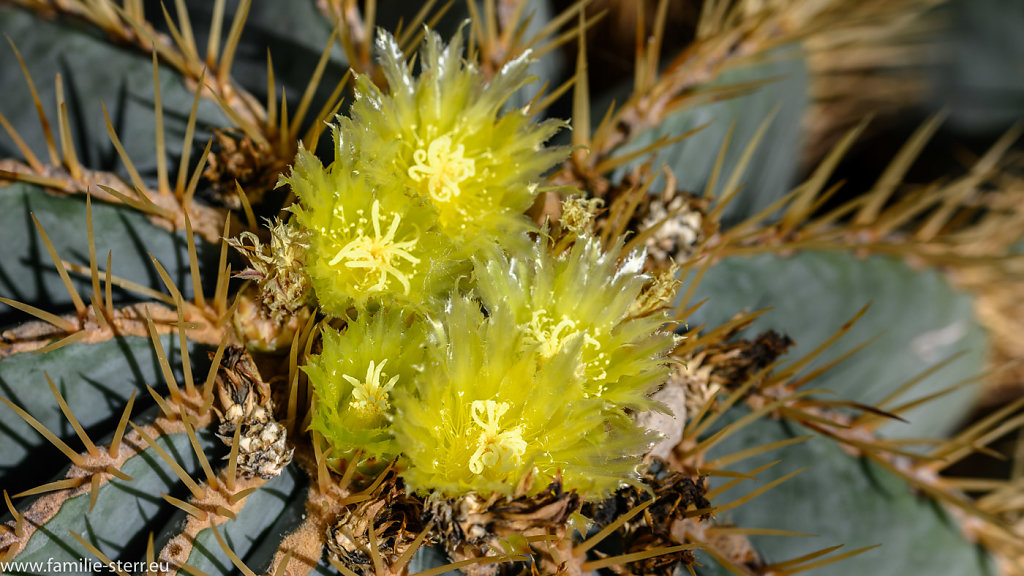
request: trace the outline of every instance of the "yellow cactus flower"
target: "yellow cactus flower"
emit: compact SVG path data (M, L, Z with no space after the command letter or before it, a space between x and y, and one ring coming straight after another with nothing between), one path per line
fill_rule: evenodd
M503 431L499 423L501 418L509 409L509 404L504 402L474 400L470 406L471 418L482 430L477 440L477 449L469 460L469 470L475 474L482 474L485 468L492 468L502 470L511 470L521 463L522 457L525 453L527 445L522 436L522 426ZM486 423L481 415L485 411L487 415Z
M453 282L458 261L450 259L451 244L438 228L435 213L428 204L404 193L400 182L370 182L357 167L358 153L343 126L336 126L334 132L336 159L326 170L314 155L305 150L300 150L291 173L282 182L291 185L301 203L292 207L298 223L309 232L309 248L304 261L321 308L326 314L342 317L350 307L361 309L377 307L382 300L421 308L426 301L447 291Z
M359 78L350 117L339 117L334 129L335 161L327 168L303 149L287 179L300 201L291 209L310 240L304 263L322 312L347 322L345 330L324 329L322 352L305 367L316 398L311 425L330 444L333 457L350 458L358 451L374 461L399 456L399 469L410 490L456 496L469 492L511 495L527 478L538 491L555 479L589 498L601 498L635 477L640 458L654 438L634 422L631 411L661 408L650 396L665 380L673 335L662 330L665 318L653 310L637 315L631 308L649 279L641 274L642 254L631 254L619 265L620 247L606 253L582 223L573 246L556 258L545 240L529 241L528 230L546 236L523 215L541 191L541 175L566 154L544 144L563 124L557 121L535 122L528 110L502 110L507 97L527 81L528 56L517 58L487 82L473 65L463 61L460 37L446 47L429 31L420 55L420 73L413 77L394 39L383 33L377 45L389 89L383 92L366 78Z
M388 360L386 358L377 362L370 360L365 379L361 380L343 373L341 377L352 385L351 399L349 405L358 416L360 420L367 420L379 424L386 420L390 405L388 399L388 394L394 387L400 376L394 376L385 383L382 382L383 370Z
M386 233L381 233L380 200L374 199L371 209L370 223L374 232L370 236L364 228L367 220L362 212L357 210L357 225L363 225L355 227L355 237L342 247L328 263L329 267L342 264L346 267L366 269L370 273L369 280L379 274L376 282L372 282L367 288L367 292L381 292L386 288L390 277L398 280L407 295L410 290L409 272L403 272L399 267L403 260L413 265L418 264L421 260L408 252L415 249L419 239L415 233L409 235L406 240L398 240L394 237L402 219L398 212L390 214L392 219Z
M408 169L409 177L420 183L426 178L428 193L435 202L446 203L461 194L461 183L475 174L475 161L464 157L465 145L459 144L453 152L451 138L446 135L432 141L427 150L417 149L413 156L415 164Z
M603 252L600 241L584 233L566 253L559 257L552 256L543 240L536 242L528 253L510 257L497 251L489 257L476 259L476 288L484 305L489 311L504 310L510 314L526 339L537 347L540 358L547 359L573 345L578 345L580 357L578 368L584 394L605 400L612 409L646 410L653 407L649 397L666 379L668 372L665 359L675 343L673 333L662 330L667 318L654 310L636 317L633 306L649 278L641 273L643 253L630 254L619 264L620 249Z
M543 173L565 157L566 149L543 146L565 123L553 120L535 122L529 110L502 110L509 96L529 81L527 69L531 61L527 53L509 63L488 82L474 65L462 59L462 40L459 34L445 47L437 34L429 31L419 54L420 74L413 77L394 38L382 30L377 43L383 72L390 88L384 93L367 77L357 78L356 99L350 111L352 132L367 157L366 168L376 179L401 180L406 190L432 204L444 234L450 237L462 255L468 256L486 244L520 242L524 231L536 228L523 214L543 189L539 185Z
M366 458L388 460L397 454L390 430L393 409L391 400L397 389L414 385L424 356L425 334L422 321L416 316L397 309L387 309L372 314L363 313L349 320L344 330L340 331L328 327L323 330L323 351L303 367L312 385L316 401L310 428L319 431L334 449L333 457L345 457L360 449Z
M398 451L403 454L403 477L411 490L456 496L470 492L511 494L528 475L533 479L532 490L538 491L559 476L565 487L596 499L616 489L624 480L635 478L639 457L653 439L629 418L607 410L605 400L587 395L578 368L581 339L576 339L543 360L540 348L518 327L507 309L482 311L478 302L467 296L453 296L451 304L433 324L425 363L432 368L418 374L415 386L397 388L392 398L395 411L391 427Z

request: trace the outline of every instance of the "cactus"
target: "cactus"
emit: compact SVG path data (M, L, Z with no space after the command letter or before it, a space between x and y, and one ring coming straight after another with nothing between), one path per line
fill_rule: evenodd
M1020 478L969 478L956 466L1020 429L1024 402L1002 374L1013 373L1021 221L1016 128L992 140L968 168L917 187L903 183L947 113L931 115L893 152L873 182L852 181L840 198L842 163L865 137L891 142L891 119L928 100L918 81L929 71L914 52L943 7L941 0L847 1L563 2L535 1L401 4L336 0L270 3L19 0L0 4L0 24L10 41L1 61L0 239L14 251L0 260L0 477L7 511L0 532L2 573L239 574L579 574L604 570L625 574L1021 574ZM643 33L625 75L601 58L625 28ZM973 408L994 398L1003 403L981 416Z

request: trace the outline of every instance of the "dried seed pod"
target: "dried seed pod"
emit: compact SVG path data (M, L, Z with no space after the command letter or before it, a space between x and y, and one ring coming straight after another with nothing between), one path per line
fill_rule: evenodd
M230 447L237 429L239 438L238 442L237 469L243 477L271 478L280 474L281 470L291 462L293 449L288 447L286 429L274 419L270 387L261 378L251 356L243 347L231 346L226 349L218 370L216 385L221 408L218 435Z
M444 546L450 558L454 561L480 557L490 554L507 552L509 539L541 535L565 536L567 520L572 513L579 510L581 500L577 494L564 491L560 480L556 480L541 492L527 497L525 488L517 491L517 496L510 499L495 493L487 499L474 492L455 499L446 499L434 494L427 499L424 510L424 518L434 523L438 539ZM491 576L513 568L513 564L492 564L488 565L472 565L461 569L470 576ZM543 551L538 551L542 565L553 560L543 557ZM529 486L527 480L522 486Z
M374 497L346 508L328 529L326 542L329 554L359 574L367 576L376 574L372 554L377 553L385 566L394 565L423 529L422 520L423 502L414 496L406 494L403 484L394 472L389 472L389 476L383 483ZM371 529L376 540L373 544L370 539Z
M642 478L647 489L631 486L620 489L614 496L600 503L589 506L584 510L584 514L594 519L598 525L607 525L623 514L650 500L653 494L654 501L644 512L622 526L618 531L626 554L681 544L679 526L685 522L695 522L694 518L688 518L685 513L710 508L710 503L705 497L707 487L703 478L694 479L668 469L663 461L654 458ZM631 574L670 576L678 564L691 565L696 559L691 551L685 550L641 560L631 564ZM710 514L702 514L697 518L703 522L710 518Z
M291 462L293 450L287 446L287 437L285 427L275 421L270 421L265 423L253 422L243 422L239 442L238 469L244 476L258 476L265 479L275 477Z
M210 184L210 189L202 194L206 200L237 210L241 208L241 202L237 194L237 185L241 185L247 192L249 200L254 203L260 202L266 192L273 189L278 175L284 167L280 158L260 145L247 135L238 130L228 129L213 130L214 144L208 156L203 176Z
M657 227L645 242L649 256L661 266L666 266L687 260L696 246L705 235L704 227L706 200L672 190L667 188L665 193L649 202L646 215L639 227L640 231Z
M741 384L758 371L771 364L794 344L793 340L784 334L770 330L760 334L753 340L741 339L708 350L705 363L714 367L711 376L712 381L718 382L726 386Z

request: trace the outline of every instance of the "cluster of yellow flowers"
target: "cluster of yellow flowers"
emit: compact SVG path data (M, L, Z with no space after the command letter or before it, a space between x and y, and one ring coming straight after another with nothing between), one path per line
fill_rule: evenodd
M331 445L334 458L382 462L397 458L408 487L452 496L468 492L509 494L529 475L536 490L560 475L566 488L597 497L635 476L639 457L654 438L632 421L631 412L660 408L649 397L667 378L666 356L675 342L659 314L631 315L631 307L649 279L641 273L643 254L622 255L620 247L607 251L584 230L576 231L572 247L555 256L546 233L523 214L544 190L542 174L566 157L566 149L544 145L565 123L552 120L538 121L526 109L504 109L508 97L528 81L529 55L514 60L488 81L463 57L460 37L445 46L435 33L428 33L420 54L419 74L413 75L393 38L382 32L377 46L389 88L383 92L366 77L358 77L354 105L334 126L335 160L326 168L311 153L301 150L287 179L300 201L292 209L297 225L309 233L305 264L321 313L341 320L342 329L324 328L322 352L304 368L316 393L312 425Z

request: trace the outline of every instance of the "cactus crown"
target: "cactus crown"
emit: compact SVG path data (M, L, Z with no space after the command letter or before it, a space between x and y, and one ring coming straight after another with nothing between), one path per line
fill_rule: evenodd
M842 160L856 158L855 142L890 129L885 112L925 102L920 40L936 38L928 10L943 0L709 0L692 3L507 1L390 3L402 16L393 33L376 27L394 16L373 1L215 2L180 0L155 13L150 2L20 0L0 5L0 27L11 42L0 59L0 212L0 471L7 515L0 524L0 573L292 574L430 576L457 569L468 576L596 574L653 575L730 573L754 576L825 573L1021 575L1019 479L965 478L948 470L975 452L1012 452L1000 438L1022 426L1019 371L976 394L963 384L979 379L985 357L1019 359L1021 202L1017 127L1008 131L968 169L938 181L918 183L913 161L954 166L928 143L946 115L925 120L871 187ZM970 416L978 396L995 410L957 433L952 423ZM951 134L976 120L953 107ZM871 126L855 121L882 107Z
M412 77L393 37L382 32L377 47L389 88L383 92L366 78L357 79L357 98L349 117L340 117L334 129L336 158L326 169L310 153L301 150L291 176L281 181L294 187L301 203L292 210L312 241L307 266L322 311L333 316L355 307L342 332L327 329L322 351L306 368L317 398L311 424L337 452L383 461L399 456L399 473L413 491L457 497L470 493L511 495L531 478L529 493L536 493L559 477L564 487L598 499L638 476L639 459L652 439L630 419L629 411L662 408L649 397L667 378L666 360L675 340L661 330L667 319L662 313L627 319L630 306L647 280L642 269L643 253L632 254L619 266L620 247L606 254L598 240L583 232L563 255L553 256L548 241L526 239L528 230L539 237L542 231L523 215L542 189L541 173L565 154L542 146L560 122L534 123L527 110L502 110L502 105L525 80L530 60L525 53L485 83L479 71L462 59L461 35L445 47L436 33L428 32L421 51L420 75Z

